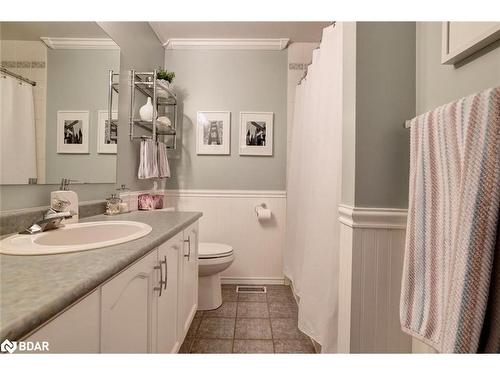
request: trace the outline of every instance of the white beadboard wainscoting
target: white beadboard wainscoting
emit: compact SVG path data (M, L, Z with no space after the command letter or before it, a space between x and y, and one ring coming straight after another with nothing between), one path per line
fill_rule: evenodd
M177 210L186 211L203 211L203 216L200 220L200 241L227 243L234 248L235 259L232 265L222 274L222 283L269 284L284 284L283 267L283 254L285 238L286 197L286 191L200 190L165 190L165 207L173 207ZM272 211L272 220L259 222L256 215L255 207L263 203Z
M340 353L412 353L412 339L400 330L399 305L404 252L407 210L383 208L362 208L340 205L339 210L341 227L340 246L338 346Z

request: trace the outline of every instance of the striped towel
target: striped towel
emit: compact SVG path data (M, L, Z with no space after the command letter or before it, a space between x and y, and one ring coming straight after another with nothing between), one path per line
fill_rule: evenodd
M500 88L495 88L459 100L419 116L411 121L409 204L405 254L400 309L402 330L430 345L440 352L467 353L478 351L490 293L490 285L497 235L497 223L499 218L500 184L500 158L499 154L500 122Z

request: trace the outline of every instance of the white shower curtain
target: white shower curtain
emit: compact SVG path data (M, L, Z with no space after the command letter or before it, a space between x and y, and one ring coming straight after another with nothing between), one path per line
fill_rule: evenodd
M342 111L342 39L341 24L324 29L320 48L314 50L312 63L309 67L306 76L296 88L295 104L287 184L287 233L285 260L285 275L292 281L294 290L300 298L299 303L299 328L322 345L322 352L337 352L338 270L339 246L339 233L338 208L340 201L341 181Z
M37 178L36 155L36 137L34 107L33 88L30 84L21 83L16 79L7 76L4 78L0 78L0 184L27 184L30 178Z

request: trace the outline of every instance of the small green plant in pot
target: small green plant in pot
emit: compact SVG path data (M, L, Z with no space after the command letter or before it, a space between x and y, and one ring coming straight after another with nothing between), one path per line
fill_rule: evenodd
M167 81L170 83L172 83L172 82L175 77L175 73L174 72L170 72L167 70L163 70L165 69L158 68L157 73L157 79L159 79Z

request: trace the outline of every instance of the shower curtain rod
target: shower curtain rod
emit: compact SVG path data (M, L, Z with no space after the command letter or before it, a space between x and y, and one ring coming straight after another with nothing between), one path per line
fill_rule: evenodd
M0 69L1 73L3 73L11 76L15 78L25 82L33 86L36 86L36 82L28 79L20 75L14 73L2 67Z
M409 129L411 127L410 120L406 120L403 125L403 126L405 129Z

